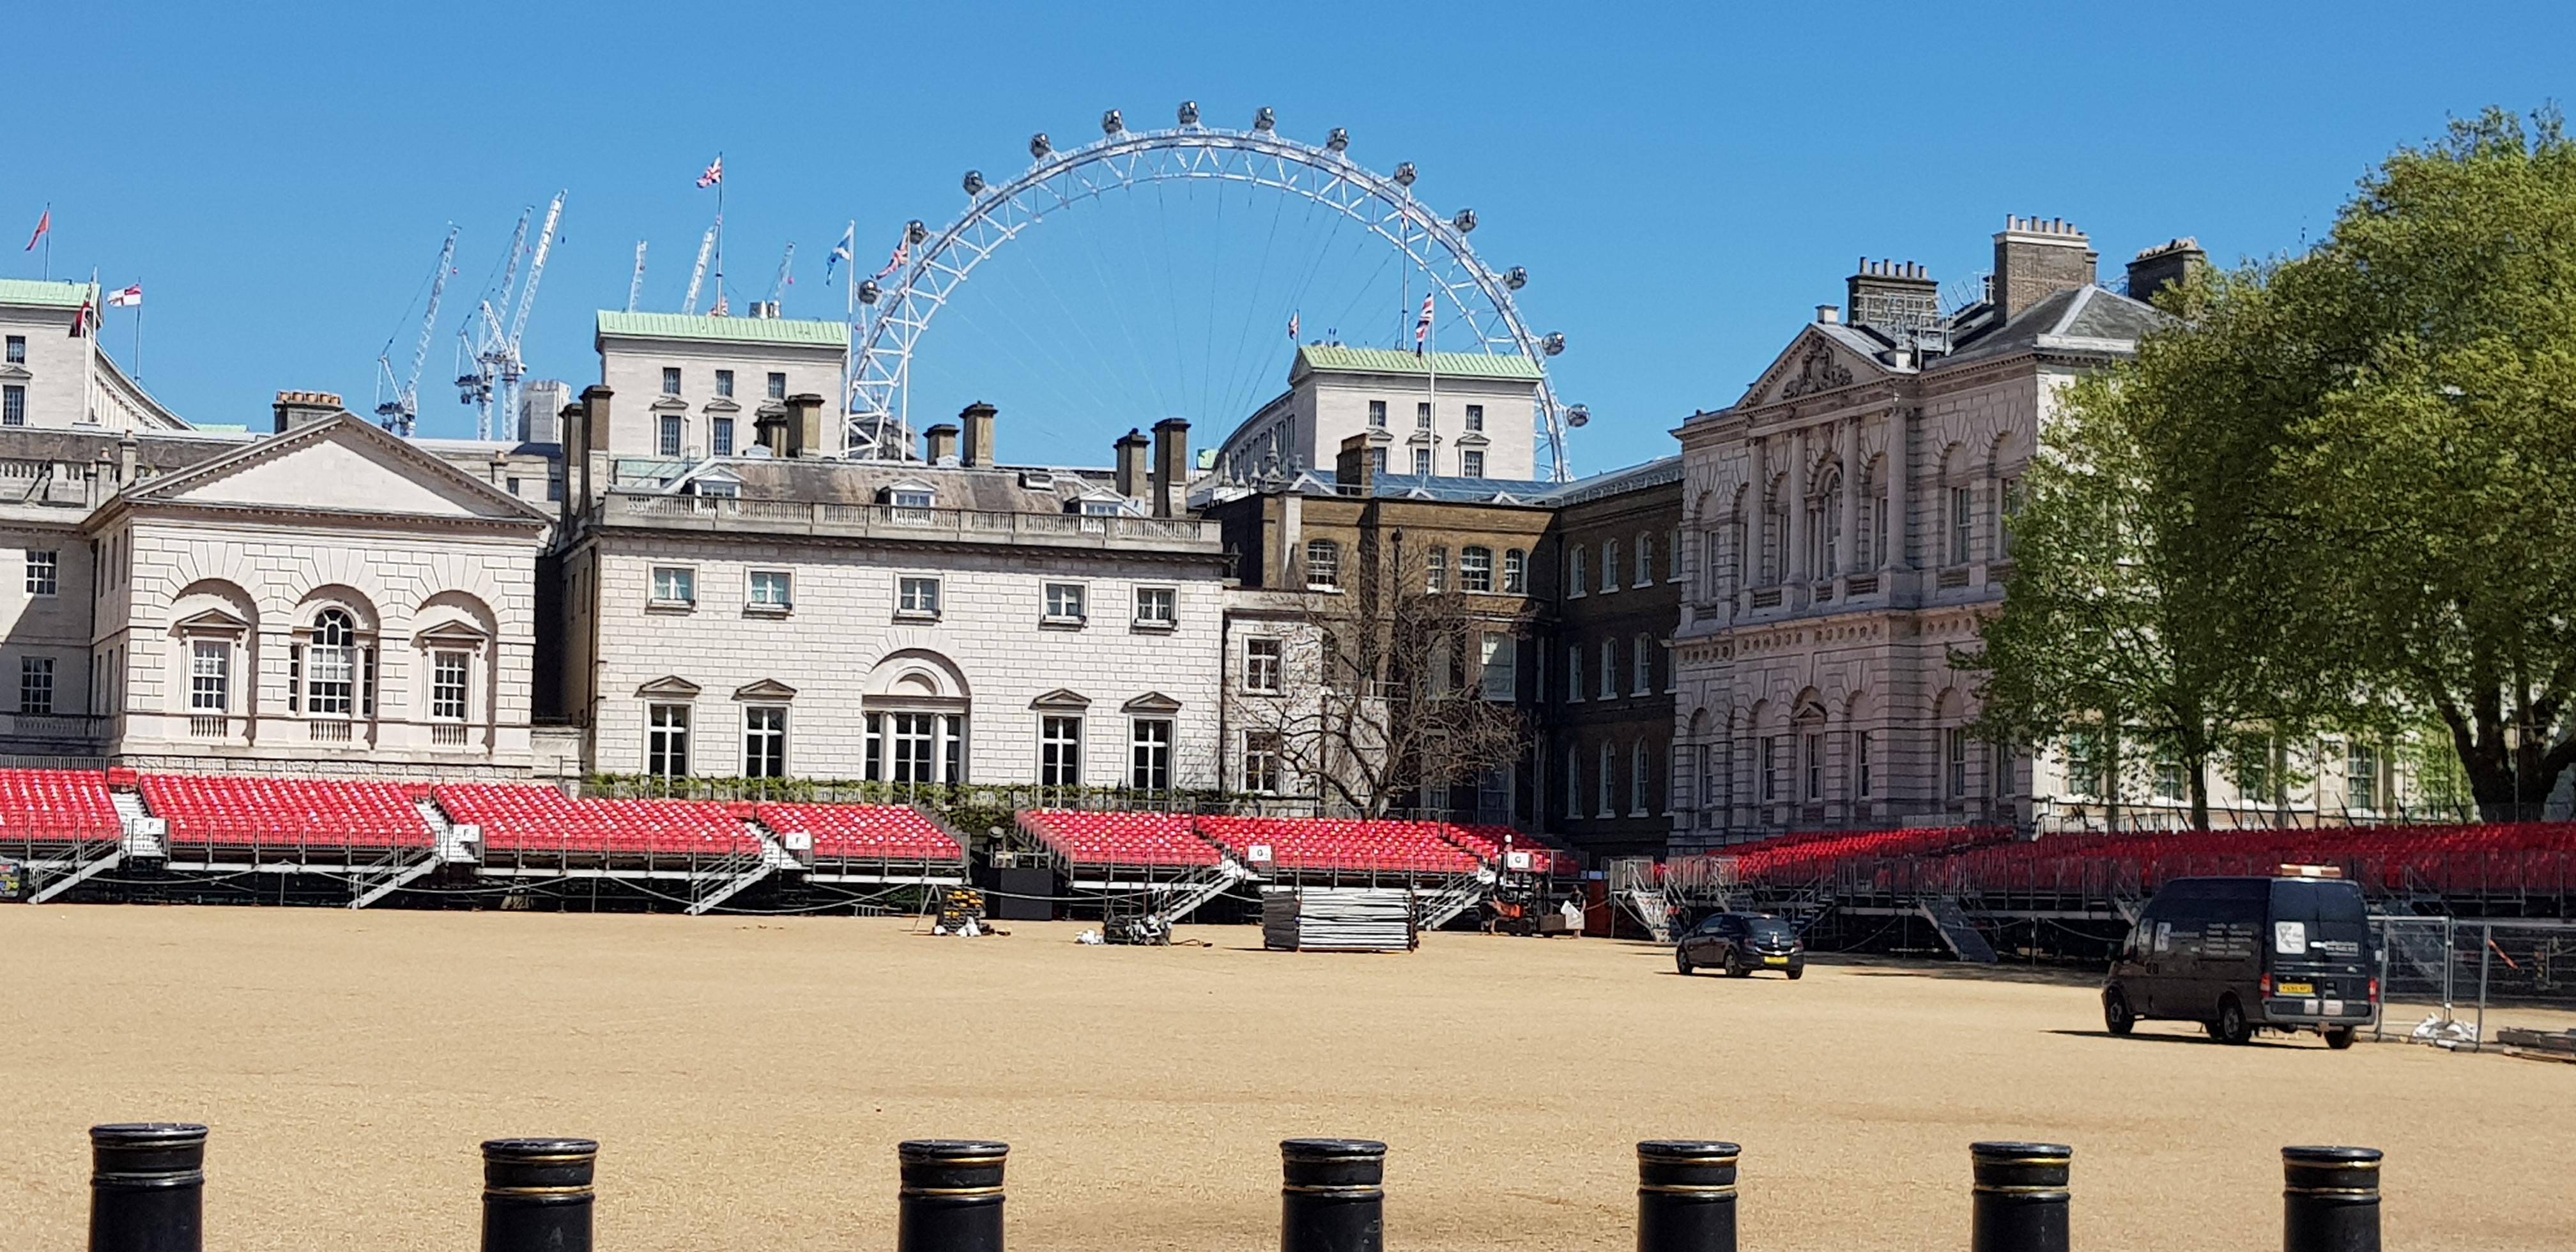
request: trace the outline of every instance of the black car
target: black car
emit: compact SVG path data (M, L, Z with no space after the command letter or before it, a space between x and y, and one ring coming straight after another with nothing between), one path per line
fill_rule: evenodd
M2317 1032L2331 1048L2349 1048L2359 1031L2377 1022L2380 996L2365 900L2357 885L2317 871L2277 877L2183 878L2168 882L2144 908L2101 993L2107 1030L2127 1036L2139 1019L2199 1021L2217 1041L2242 1045L2260 1030Z
M1678 972L1686 976L1703 967L1721 968L1732 977L1746 977L1761 969L1779 970L1792 980L1802 977L1804 965L1804 946L1790 922L1766 915L1745 913L1723 913L1706 918L1681 936L1675 947L1675 962Z

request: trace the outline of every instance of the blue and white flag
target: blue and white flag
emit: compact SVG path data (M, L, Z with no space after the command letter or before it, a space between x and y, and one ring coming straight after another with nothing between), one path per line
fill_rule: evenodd
M855 224L846 227L841 241L827 254L826 273L826 286L831 284L834 270L837 264L853 260L855 240Z

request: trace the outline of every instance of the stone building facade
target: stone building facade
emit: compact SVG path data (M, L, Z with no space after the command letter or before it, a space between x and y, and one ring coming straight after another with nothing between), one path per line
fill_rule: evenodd
M1676 728L1681 774L1672 831L1677 848L1711 844L1789 828L2028 821L2034 778L2027 754L1968 734L1976 710L1970 677L1950 665L1952 650L1974 647L1979 620L1996 607L2011 556L2004 518L2057 394L2076 375L2127 355L2158 315L2148 306L2095 285L2091 241L2064 223L2015 218L1994 238L1996 267L1989 298L1947 317L1934 306L1934 280L1910 264L1864 264L1848 281L1848 308L1823 307L1736 404L1683 423L1685 600L1675 646L1680 665Z
M1536 395L1542 369L1528 357L1502 354L1433 352L1423 354L1315 343L1298 349L1286 392L1262 406L1219 445L1214 464L1219 477L1245 482L1333 468L1345 439L1366 436L1374 470L1379 475L1524 481L1535 478Z

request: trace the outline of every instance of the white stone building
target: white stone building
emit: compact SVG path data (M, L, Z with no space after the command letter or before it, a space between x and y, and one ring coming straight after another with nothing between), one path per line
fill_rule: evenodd
M181 430L189 425L143 391L100 349L96 332L97 309L83 310L97 294L89 284L0 279L0 427L93 428L111 432ZM74 327L86 317L87 323L77 335Z
M1214 464L1218 476L1238 480L1294 476L1298 471L1333 467L1344 439L1362 433L1370 439L1376 474L1523 481L1537 478L1534 459L1537 384L1543 376L1537 362L1518 355L1437 352L1422 354L1334 345L1309 345L1298 349L1286 392L1263 405L1219 446Z
M842 322L602 311L598 313L595 345L601 360L601 383L623 399L602 443L588 449L619 457L687 460L735 455L758 443L757 423L783 419L793 395L838 395L848 332ZM818 451L839 453L838 431L830 431L829 446Z

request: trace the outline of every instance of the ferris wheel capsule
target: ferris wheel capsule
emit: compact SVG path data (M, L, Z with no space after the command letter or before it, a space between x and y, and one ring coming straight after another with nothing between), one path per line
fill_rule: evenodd
M1253 124L1255 132L1268 133L1275 129L1276 122L1274 110L1266 105L1257 109Z
M1177 117L1179 125L1186 127L1196 127L1200 120L1199 108L1195 101L1184 101L1178 106Z
M1463 208L1454 215L1452 222L1453 226L1463 234L1472 232L1477 224L1477 218L1473 208Z
M1410 162L1401 162L1395 169L1392 176L1394 181L1400 186L1408 188L1416 181L1418 175L1414 164Z
M1125 130L1121 112L1115 108L1105 111L1101 123L1104 134L1113 136Z
M1349 144L1349 136L1346 128L1336 127L1329 132L1325 147L1329 150L1336 153L1344 152Z
M927 240L929 233L923 221L916 219L908 222L906 230L906 239L910 244L917 245Z
M1509 290L1517 291L1523 288L1529 279L1525 267L1513 266L1503 276L1503 282Z
M1567 408L1565 416L1566 425L1571 428L1580 428L1588 424L1590 417L1587 405L1575 404Z
M855 293L857 299L863 304L872 305L876 303L882 293L879 285L874 279L862 281Z
M1544 354L1551 357L1561 354L1566 346L1566 339L1562 332L1550 332L1541 339L1540 345Z
M971 169L964 174L962 182L963 190L970 196L980 196L987 185L980 171Z
M1033 159L1042 160L1052 151L1051 138L1044 132L1038 132L1031 137L1028 147Z

